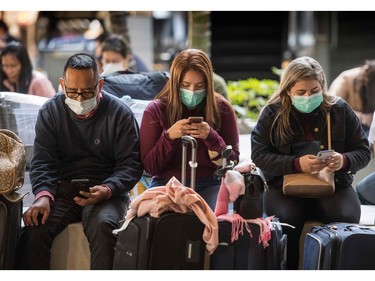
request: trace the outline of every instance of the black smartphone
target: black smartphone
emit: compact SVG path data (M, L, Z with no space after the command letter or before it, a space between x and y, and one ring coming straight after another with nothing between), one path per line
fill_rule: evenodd
M191 123L200 123L202 122L204 118L199 116L193 116L188 118L190 124Z
M89 179L73 179L72 181L71 179L71 184L75 192L75 196L81 197L84 198L88 198L79 193L79 191L83 191L87 192L91 191L89 190L90 186L89 183Z

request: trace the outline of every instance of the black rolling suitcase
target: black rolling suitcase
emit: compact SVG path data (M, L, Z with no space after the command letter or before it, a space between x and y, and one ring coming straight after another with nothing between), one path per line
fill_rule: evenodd
M19 243L21 228L21 222L23 203L23 197L28 194L28 193L21 197L16 191L12 194L6 195L0 195L0 270L12 270L17 269L19 247Z
M356 224L339 222L337 223L332 223L322 226L315 226L305 237L303 265L303 269L308 270L375 270L375 228Z
M203 269L204 265L205 247L206 245L202 238L203 232L205 226L195 214L184 214L172 212L163 213L159 218L154 218L149 215L134 218L129 224L126 229L119 232L115 249L114 264L113 269L118 270L127 269L131 270L140 269L158 269L162 270L173 269ZM185 185L186 171L186 151L188 142L192 145L191 188L195 188L195 169L197 144L194 138L188 137L183 137L182 184Z
M253 223L249 224L252 236L245 230L244 231L243 235L239 235L238 240L231 242L232 223L225 221L219 221L219 244L214 253L212 254L210 262L210 268L213 270L264 270L268 269L273 270L286 269L286 254L287 238L277 221L271 222L271 238L267 247L264 247L262 243L259 243L260 225Z
M287 236L283 233L282 228L277 219L274 217L270 223L271 238L268 242L269 244L266 248L259 240L261 232L261 225L254 223L249 223L251 236L244 227L237 240L231 241L233 228L231 222L224 220L218 220L219 230L219 244L212 256L210 262L210 268L214 270L247 270L256 269L260 270L271 269L275 270L280 269L286 269L286 256ZM259 219L264 216L263 211L263 193L267 191L268 187L263 174L259 168L242 174L244 178L245 189L245 193L239 196L234 203L234 212L238 214L245 219L257 219L258 222L266 223L265 219ZM231 147L229 147L222 154L223 160L223 167L216 172L217 177L223 176L227 170L231 170L233 168L231 163L227 164L225 156L230 154Z

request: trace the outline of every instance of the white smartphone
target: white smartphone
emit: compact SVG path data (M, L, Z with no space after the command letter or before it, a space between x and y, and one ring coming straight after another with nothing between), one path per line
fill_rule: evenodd
M317 158L323 160L323 159L327 159L331 156L332 156L334 152L335 151L331 149L329 150L323 150L318 152L317 154Z

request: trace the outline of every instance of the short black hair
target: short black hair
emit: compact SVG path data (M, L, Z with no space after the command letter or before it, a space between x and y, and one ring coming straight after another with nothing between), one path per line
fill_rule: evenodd
M102 53L108 51L117 52L115 53L120 53L123 58L127 57L127 55L131 55L132 53L130 45L130 43L123 37L121 35L113 34L104 40L102 47Z
M91 55L84 53L77 53L68 58L68 59L65 64L64 69L64 78L68 68L73 69L92 69L94 76L95 77L99 77L98 71L98 67L96 61Z

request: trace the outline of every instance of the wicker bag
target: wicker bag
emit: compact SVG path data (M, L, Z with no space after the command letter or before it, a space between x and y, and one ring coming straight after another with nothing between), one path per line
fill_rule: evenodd
M283 182L283 191L284 195L287 195L305 198L317 198L329 196L335 194L334 173L332 172L327 172L325 168L318 173L298 173L294 174L284 175ZM330 118L330 114L328 111L327 115L328 145L328 149L331 149L331 137Z
M16 134L11 131L3 129L0 129L0 194L9 194L19 189L23 186L24 182L25 171L26 163L26 157L24 145L20 139Z

